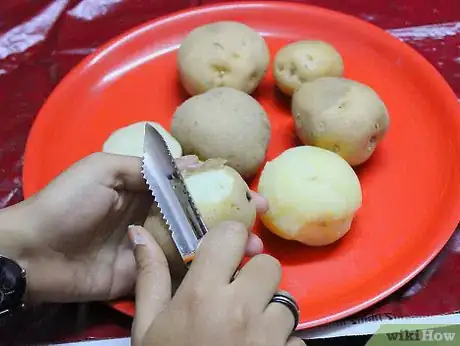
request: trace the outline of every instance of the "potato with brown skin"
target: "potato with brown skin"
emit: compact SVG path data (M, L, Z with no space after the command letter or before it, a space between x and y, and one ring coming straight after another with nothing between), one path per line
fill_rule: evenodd
M214 158L220 158L226 160L228 165L233 168L246 179L250 178L255 175L264 161L271 134L271 127L266 114L264 110L256 100L249 95L236 89L222 87L213 89L203 94L192 97L179 106L175 112L172 120L171 133L180 143L185 154L195 154L202 160Z
M250 94L256 89L265 74L269 63L269 50L263 38L251 28L239 22L222 21L204 25L192 30L183 41L178 51L178 68L182 84L190 95L196 95L207 91L213 88L225 86L234 88Z
M315 146L330 150L342 156L350 165L355 166L364 162L370 158L378 144L386 134L390 123L388 111L384 103L376 92L371 88L361 83L344 78L324 77L302 85L294 94L292 100L292 113L294 118L296 133L303 144Z
M327 42L315 40L306 40L292 43L279 50L275 57L273 67L273 72L276 83L280 90L287 95L291 96L295 89L299 88L302 83L313 81L314 79L327 76L342 77L344 69L343 59L337 50Z

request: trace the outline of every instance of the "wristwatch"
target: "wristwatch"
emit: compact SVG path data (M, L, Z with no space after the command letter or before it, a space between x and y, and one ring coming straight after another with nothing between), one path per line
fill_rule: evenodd
M0 317L10 313L19 308L23 308L23 300L26 289L26 271L17 263L11 259L0 255Z

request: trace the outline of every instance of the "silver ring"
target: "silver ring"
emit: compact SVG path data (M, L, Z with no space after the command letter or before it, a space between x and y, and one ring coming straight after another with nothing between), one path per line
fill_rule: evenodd
M273 303L280 303L287 307L291 312L294 318L294 325L293 330L295 331L298 325L300 316L300 311L298 305L292 296L288 292L282 291L278 291L277 294L276 292L270 302Z

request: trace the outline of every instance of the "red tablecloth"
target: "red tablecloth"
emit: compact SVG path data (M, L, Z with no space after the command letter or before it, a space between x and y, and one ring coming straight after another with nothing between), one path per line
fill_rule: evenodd
M21 181L22 160L25 142L34 117L54 87L69 70L84 57L109 39L141 23L173 11L193 6L219 2L210 0L0 0L0 208L22 200ZM460 95L460 2L456 0L380 0L376 1L354 0L309 0L303 2L321 6L351 14L373 23L389 31L411 45L429 60L442 74L458 95ZM71 305L46 307L29 312L20 319L10 320L7 328L0 327L0 343L11 345L13 339L22 344L38 339L50 341L65 336L73 338L127 336L129 332L130 320L99 305ZM460 296L458 292L460 281L460 237L455 237L433 265L407 287L366 313L387 313L394 316L415 314L424 315L451 312L460 308Z

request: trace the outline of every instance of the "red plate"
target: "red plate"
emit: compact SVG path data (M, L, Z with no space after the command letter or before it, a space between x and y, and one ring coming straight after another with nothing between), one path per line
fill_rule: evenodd
M245 3L204 7L182 12L145 24L114 40L86 59L66 77L49 98L35 122L27 144L24 166L24 193L26 197L40 189L69 165L91 153L100 150L105 140L113 130L136 121L155 120L169 128L171 116L177 106L186 98L179 85L176 69L176 49L183 38L191 29L208 22L223 20L241 21L261 32L268 42L272 55L287 42L304 39L321 39L332 43L344 57L346 76L370 85L381 95L391 114L391 129L373 156L358 172L363 188L363 205L348 235L335 245L319 249L314 249L279 239L258 225L255 230L263 237L267 252L281 260L284 271L282 286L296 297L301 308L301 321L299 329L314 326L342 318L365 308L390 294L419 272L440 250L451 235L459 220L460 197L460 116L455 95L434 68L412 49L378 28L352 17L320 8L289 3ZM273 134L267 158L272 159L293 144L293 126L288 103L277 95L270 72L255 94L268 113L272 124ZM131 302L113 304L118 309L132 315L135 309Z

